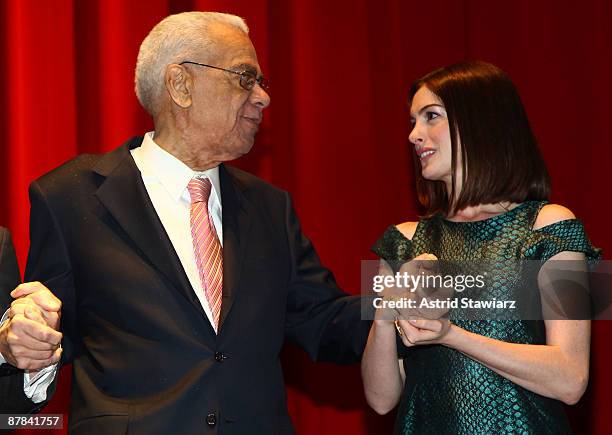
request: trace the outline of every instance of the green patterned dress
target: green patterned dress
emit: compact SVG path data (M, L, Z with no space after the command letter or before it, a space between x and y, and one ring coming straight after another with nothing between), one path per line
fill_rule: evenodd
M530 392L457 351L441 345L426 345L407 348L400 344L397 351L404 364L406 381L398 411L395 429L395 434L478 434L509 433L548 434L571 433L561 402ZM580 221L574 219L559 222L537 230L532 229L539 210L547 203L541 201L526 201L508 212L482 221L466 222L452 222L437 216L420 221L412 240L406 239L395 226L389 227L372 249L376 254L390 262L406 261L422 253L432 253L442 260L464 261L483 260L494 261L499 270L510 269L521 259L544 261L562 251L584 252L589 260L599 259L601 253L591 245ZM545 330L543 321L509 320L469 320L453 319L451 311L451 320L459 327L484 336L515 343L545 344ZM500 300L509 298L518 282L508 270L494 289L488 289Z

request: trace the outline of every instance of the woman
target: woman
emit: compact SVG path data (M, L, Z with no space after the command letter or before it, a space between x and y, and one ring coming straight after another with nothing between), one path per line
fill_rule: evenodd
M431 72L413 85L410 92L412 130L408 139L414 146L419 200L427 211L425 218L389 228L373 248L388 263L425 258L459 261L494 261L499 271L497 285L488 290L501 301L517 291L513 268L523 260L561 260L599 259L600 252L591 246L581 224L568 208L547 203L550 188L547 172L516 89L505 73L493 65L482 62L464 62ZM415 319L394 321L378 316L371 330L362 365L365 393L369 404L379 413L387 413L400 402L395 432L400 434L425 433L570 433L562 403L575 404L588 385L590 322L586 320L465 320L455 316L452 309L447 319ZM403 344L396 346L396 326Z

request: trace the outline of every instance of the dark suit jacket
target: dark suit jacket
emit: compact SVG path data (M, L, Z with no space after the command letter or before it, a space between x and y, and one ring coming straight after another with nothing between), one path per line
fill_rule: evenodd
M10 293L21 281L17 260L13 245L11 240L10 233L6 228L0 227L0 307L6 308L11 305L12 299Z
M5 228L0 227L0 317L8 308L12 301L10 293L21 281L17 260L11 239L9 231ZM34 405L25 395L23 391L23 372L6 363L0 366L0 413L19 412L23 412L31 409Z
M140 145L142 138L136 138L106 156L82 155L31 184L31 245L25 280L41 280L63 301L62 324L65 361L73 361L73 374L70 428L76 434L207 434L289 434L294 432L288 414L279 353L286 337L306 350L312 358L344 362L358 362L366 340L369 324L360 320L359 297L348 297L338 289L330 272L321 266L311 243L303 236L288 194L245 172L221 164L220 175L223 213L224 261L223 299L219 335L214 333L149 198L129 149Z

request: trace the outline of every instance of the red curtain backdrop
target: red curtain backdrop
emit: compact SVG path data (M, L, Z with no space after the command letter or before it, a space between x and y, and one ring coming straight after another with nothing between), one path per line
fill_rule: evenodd
M553 178L553 201L569 206L584 222L591 238L610 258L612 236L609 230L611 142L612 4L605 0L587 0L579 4L554 0L499 2L476 0L431 2L400 0L365 1L289 0L1 0L0 5L0 84L0 223L12 230L22 268L28 249L28 184L40 175L80 153L106 152L153 127L133 93L133 71L139 44L153 25L166 15L187 10L218 10L237 14L247 19L263 70L272 82L272 102L252 153L236 164L292 192L304 229L343 288L352 293L359 293L360 260L373 258L368 249L388 225L418 217L409 150L406 99L409 83L434 68L467 58L488 60L507 71L519 88ZM284 355L290 409L298 434L390 434L393 416L379 417L366 407L358 366L344 367L311 363L300 350L288 348ZM580 403L569 410L577 433L609 434L609 420L612 352L609 345L612 322L599 321L594 326L590 388ZM60 388L46 412L66 412L69 400L69 370L62 370Z

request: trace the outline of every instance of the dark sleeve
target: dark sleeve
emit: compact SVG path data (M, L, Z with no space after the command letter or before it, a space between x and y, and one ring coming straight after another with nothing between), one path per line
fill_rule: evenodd
M321 265L312 243L303 235L288 193L286 200L286 228L292 264L291 280L288 291L286 326L286 335L288 339L303 348L313 360L341 363L351 363L360 361L372 321L362 320L361 307L361 297L348 295L339 289L331 272ZM363 303L365 307L372 304Z
M0 370L0 413L31 413L40 410L40 404L36 404L29 399L25 394L24 389L23 371L16 372L14 368L10 365L11 369L7 369L8 364L3 364Z
M5 228L0 228L0 306L3 314L5 310L9 307L12 301L10 293L21 281L17 260L9 232Z
M74 351L72 338L74 333L74 288L71 264L67 252L66 246L58 219L53 212L47 201L46 196L37 182L32 182L29 191L31 208L30 213L30 246L25 273L25 281L40 281L55 295L62 301L62 310L60 327L63 334L62 343L63 352L60 366L71 361ZM45 402L39 403L29 412L35 412L39 410L50 400L56 389L58 374L47 390L47 398Z

